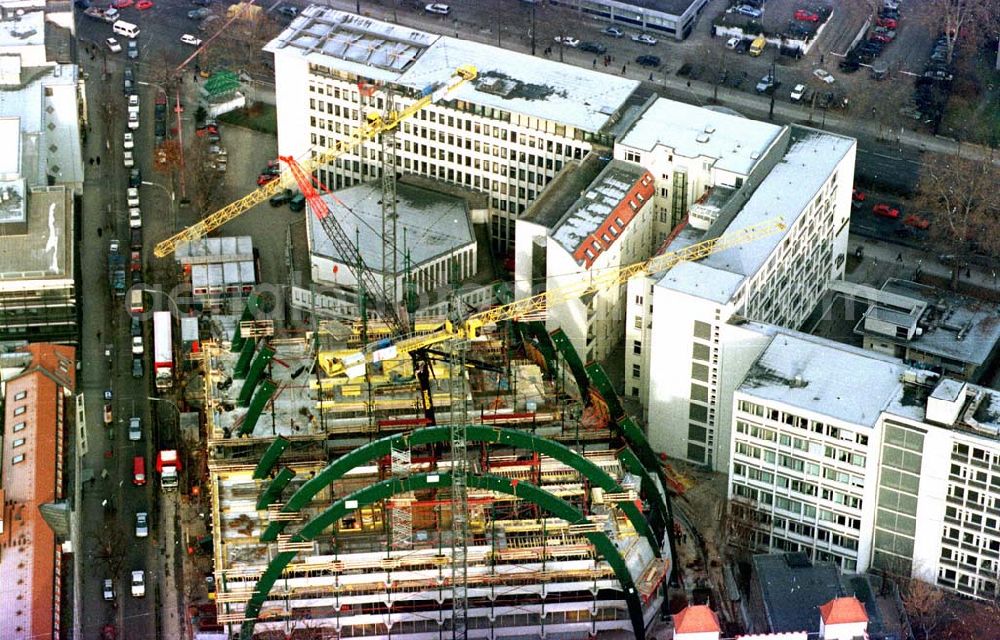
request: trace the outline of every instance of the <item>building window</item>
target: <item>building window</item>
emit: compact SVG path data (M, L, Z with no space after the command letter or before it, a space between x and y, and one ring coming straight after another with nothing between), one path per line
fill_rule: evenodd
M16 448L24 445L26 441L23 437L18 439L13 440L13 448Z
M27 395L27 390L23 390L14 395L14 400L23 400Z
M25 406L20 406L15 409L14 414L16 417L25 413L27 409Z
M708 413L707 407L695 404L689 404L689 419L703 422L707 421Z
M696 320L694 323L694 332L693 330L694 337L706 340L709 340L711 336L711 324Z
M708 403L708 388L704 386L696 384L692 384L690 396L692 400L704 402Z
M639 341L634 341L633 344L633 353L636 355L641 355L641 342Z
M709 346L698 343L693 343L693 350L692 355L693 359L703 361L708 361L710 356L710 350Z
M13 432L17 432L22 430L26 427L26 423L24 422L20 422L15 424L13 428Z
M641 375L641 368L639 364L633 364L632 371L633 378L634 377L640 377Z
M24 454L18 454L12 458L12 464L17 464L23 462L25 458Z

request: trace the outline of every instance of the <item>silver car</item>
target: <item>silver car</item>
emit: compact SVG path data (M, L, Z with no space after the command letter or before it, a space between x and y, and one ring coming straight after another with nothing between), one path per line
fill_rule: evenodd
M148 537L149 533L148 522L148 512L137 512L136 517L135 536L139 538Z
M128 438L131 441L139 441L142 435L141 428L141 417L131 417L129 421Z

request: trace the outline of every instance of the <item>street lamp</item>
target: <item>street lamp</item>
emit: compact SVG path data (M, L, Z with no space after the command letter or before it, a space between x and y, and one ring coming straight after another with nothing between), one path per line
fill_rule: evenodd
M171 209L173 217L173 231L177 231L177 213L175 193L173 189L169 189L163 185L155 182L145 180L140 183L145 186L153 186L162 190L165 194L169 196L171 204Z

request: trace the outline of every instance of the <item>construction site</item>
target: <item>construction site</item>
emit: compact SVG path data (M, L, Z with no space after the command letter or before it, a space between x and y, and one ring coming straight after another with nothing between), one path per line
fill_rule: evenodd
M415 307L416 284L398 247L393 134L400 123L476 76L475 67L458 67L449 82L417 92L404 110L370 111L348 138L304 161L281 155L287 169L276 179L155 247L161 257L211 232L287 188L297 187L354 283L354 296L343 319L314 321L308 330L291 331L267 318L265 298L253 293L231 333L204 341L195 357L201 371L217 620L230 638L588 638L611 635L640 638L664 609L674 569L673 521L663 463L650 447L641 427L628 415L601 364L584 362L562 329L546 330L546 311L628 282L774 232L781 224L759 225L630 265L606 269L587 279L513 301L509 283L495 283L489 300L472 310L455 292L439 317ZM378 139L382 149L382 267L378 275L330 212L337 200L314 175L349 150Z
M470 339L444 329L445 319L416 326L420 333L391 347L363 348L361 324L350 328L333 322L305 335L278 338L270 321L255 321L253 297L232 341L204 345L203 358L218 621L239 637L486 638L591 637L617 629L639 637L663 606L672 561L666 523L671 521L660 468L640 431L623 410L600 365L584 366L561 331L547 333L542 322L499 322ZM370 322L367 331L377 335L388 327Z

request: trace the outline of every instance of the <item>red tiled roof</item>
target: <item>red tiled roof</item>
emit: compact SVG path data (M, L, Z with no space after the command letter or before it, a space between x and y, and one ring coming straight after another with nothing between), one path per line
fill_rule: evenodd
M716 615L708 605L694 605L687 607L679 613L673 616L675 634L680 633L693 633L720 632L721 628Z
M24 372L6 381L4 412L7 433L3 443L2 514L4 528L0 544L0 614L6 622L0 637L52 640L57 634L60 596L60 557L55 534L41 515L39 506L61 499L63 444L65 426L64 405L64 385L75 383L74 348L39 343L25 348L33 355L31 364Z
M843 597L834 599L825 604L820 606L821 617L826 625L865 622L869 620L863 604L856 597Z

